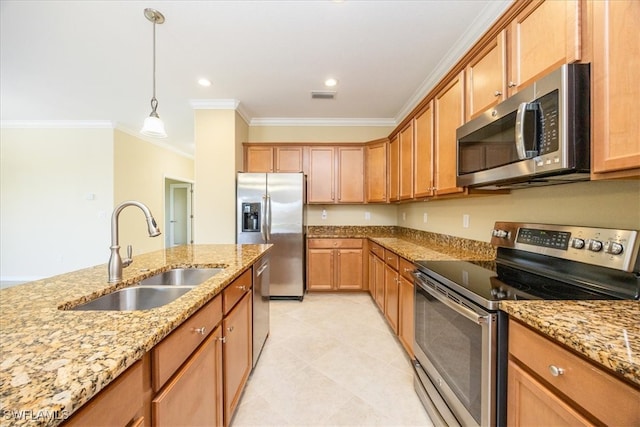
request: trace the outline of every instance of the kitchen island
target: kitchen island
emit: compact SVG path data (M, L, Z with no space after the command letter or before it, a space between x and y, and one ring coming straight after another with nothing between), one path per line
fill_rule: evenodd
M271 245L256 244L252 245L189 245L137 255L132 265L123 270L123 280L115 284L107 284L107 268L105 264L25 284L0 291L0 329L1 333L0 364L0 424L5 425L57 425L63 421L142 357L187 319L222 291L270 249ZM130 286L154 274L176 267L222 267L221 272L169 304L153 309L137 311L72 311L68 309L118 289Z

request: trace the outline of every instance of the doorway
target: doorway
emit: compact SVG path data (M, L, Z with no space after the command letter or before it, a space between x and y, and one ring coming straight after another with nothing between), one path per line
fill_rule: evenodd
M193 198L193 183L176 179L169 178L165 178L165 223L164 227L166 231L165 236L165 246L166 248L193 243L193 216L192 212Z

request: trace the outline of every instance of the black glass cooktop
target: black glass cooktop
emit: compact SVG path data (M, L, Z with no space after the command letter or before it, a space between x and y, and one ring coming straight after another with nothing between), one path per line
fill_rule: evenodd
M618 283L610 288L612 279L608 278L590 281L567 274L574 266L564 264L559 267L550 265L548 269L541 268L538 274L497 262L491 267L487 267L487 263L480 264L466 261L417 261L416 265L419 271L428 276L434 281L444 285L482 305L489 307L488 302L504 300L599 300L622 299L637 299L638 278L630 275L624 275L624 283ZM614 283L619 279L613 278Z

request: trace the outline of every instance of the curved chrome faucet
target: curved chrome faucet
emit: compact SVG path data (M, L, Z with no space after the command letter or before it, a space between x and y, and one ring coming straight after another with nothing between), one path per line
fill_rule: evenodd
M146 218L149 236L155 237L161 234L155 220L148 207L142 203L135 201L125 201L120 204L114 209L111 220L111 244L110 248L111 252L108 267L109 276L108 283L115 283L122 280L122 272L123 268L129 266L132 262L132 251L131 246L128 246L127 258L123 261L119 253L118 218L121 211L128 206L136 206L144 212Z

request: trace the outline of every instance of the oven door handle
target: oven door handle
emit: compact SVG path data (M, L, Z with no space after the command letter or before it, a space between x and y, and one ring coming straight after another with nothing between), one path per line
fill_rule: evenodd
M447 296L440 295L436 292L422 285L420 280L415 281L420 287L422 289L428 293L434 298L468 319L474 322L479 325L487 323L489 316L484 316L478 314L472 310L461 305L446 297Z

